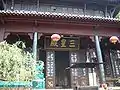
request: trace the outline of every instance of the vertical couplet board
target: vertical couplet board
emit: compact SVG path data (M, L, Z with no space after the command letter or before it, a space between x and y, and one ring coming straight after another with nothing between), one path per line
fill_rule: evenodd
M47 89L51 89L55 88L55 52L53 51L46 51L46 87Z
M78 80L78 75L77 68L71 68L70 73L71 71L71 85L73 88L76 84L77 86ZM70 56L70 66L73 65L73 64L78 62L78 55L77 51L70 51L69 58Z

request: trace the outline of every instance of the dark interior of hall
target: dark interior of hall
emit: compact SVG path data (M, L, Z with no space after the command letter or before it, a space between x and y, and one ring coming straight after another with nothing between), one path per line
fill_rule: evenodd
M69 70L66 70L67 66L68 68L70 63L69 56L69 52L67 51L56 51L55 54L55 69L56 73L54 74L56 74L55 79L56 77L56 87L66 88L70 87L70 74Z

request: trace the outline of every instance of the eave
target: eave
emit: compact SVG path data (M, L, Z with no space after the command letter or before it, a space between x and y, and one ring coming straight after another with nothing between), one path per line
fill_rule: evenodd
M46 12L42 12L30 11L32 12L28 11L6 11L2 10L4 11L0 11L1 20L2 19L6 21L20 21L20 19L23 23L23 21L28 22L37 21L39 22L44 21L52 23L52 21L60 22L65 23L81 24L96 25L100 25L112 27L112 26L115 27L119 27L120 29L120 20L113 18L107 18L103 17L91 16L71 14L58 13Z

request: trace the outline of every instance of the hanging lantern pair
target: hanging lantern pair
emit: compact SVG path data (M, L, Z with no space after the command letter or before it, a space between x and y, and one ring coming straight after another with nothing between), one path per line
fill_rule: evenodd
M111 43L116 44L119 40L117 36L111 36L113 37L109 37L111 38L109 39Z

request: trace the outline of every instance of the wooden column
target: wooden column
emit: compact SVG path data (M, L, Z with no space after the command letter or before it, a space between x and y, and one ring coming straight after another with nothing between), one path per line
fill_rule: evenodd
M99 38L96 34L95 37L95 41L97 54L98 60L99 63L103 63L102 53L101 50L99 40ZM101 84L105 83L105 78L104 65L103 64L99 64L100 74L100 82Z
M53 51L46 51L46 88L49 89L54 89L55 87L55 52Z
M37 46L38 34L37 32L34 32L33 39L33 55L36 63L37 59Z
M0 41L1 43L4 39L5 29L4 28L0 28Z

